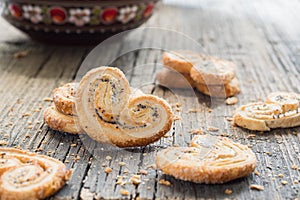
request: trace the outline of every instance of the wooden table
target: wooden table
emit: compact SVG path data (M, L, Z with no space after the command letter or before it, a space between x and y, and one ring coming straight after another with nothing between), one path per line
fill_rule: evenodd
M300 1L296 0L285 1L281 0L267 1L263 0L251 1L194 1L194 6L161 5L155 14L143 27L156 26L181 32L189 36L203 47L202 51L214 55L231 60L238 65L237 76L239 77L242 93L238 95L239 101L237 105L226 106L223 100L213 100L197 92L195 97L186 95L184 91L174 94L168 90L154 84L156 71L160 69L161 49L144 49L125 54L114 61L112 65L123 66L132 84L138 86L144 84L143 91L163 97L172 104L181 101L182 111L176 113L181 115L182 120L176 121L168 137L148 147L131 150L104 151L100 158L94 158L78 136L63 134L51 130L43 123L42 110L52 103L44 100L45 97L51 97L52 90L59 85L73 80L79 67L87 54L92 50L92 46L60 46L40 44L32 41L0 19L0 75L1 79L0 90L0 134L1 144L10 147L18 147L54 157L64 162L69 168L73 168L73 176L67 185L50 199L113 199L126 198L120 193L121 189L127 189L130 194L127 198L133 199L194 199L198 198L263 199L294 199L299 197L299 172L300 168L299 151L299 128L273 130L264 134L233 127L231 122L227 120L239 105L262 99L270 92L281 90L300 92L300 12ZM219 131L210 134L222 134L251 147L257 156L258 161L257 172L249 177L237 180L221 185L205 185L181 181L162 174L151 167L157 152L163 148L173 145L187 146L192 135L188 132L192 129L206 129L211 126L218 127ZM145 46L154 44L162 47L191 49L190 43L175 34L162 34L143 31L137 36L129 36L121 40L111 49L106 50L112 54L119 52L138 42ZM142 169L147 170L147 175L142 175L142 184L136 186L132 184L116 185L117 176L128 176L123 180L128 180L132 174L136 174ZM264 185L264 191L256 191L249 188L251 184ZM13 55L18 52L30 50L27 56L17 59ZM168 180L173 185L169 186L159 184L160 179ZM111 167L113 171L107 175L104 171L104 165ZM188 112L188 109L200 108L202 112ZM231 189L233 194L224 194L225 189ZM111 156L112 160L106 160L106 156ZM98 65L109 64L99 61ZM119 162L127 164L123 167ZM145 64L147 67L137 67ZM285 186L282 181L288 181Z

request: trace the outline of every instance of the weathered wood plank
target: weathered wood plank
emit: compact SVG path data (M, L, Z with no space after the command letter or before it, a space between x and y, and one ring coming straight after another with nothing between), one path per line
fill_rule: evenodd
M292 0L288 5L282 0L272 2L266 1L237 2L233 1L224 2L220 1L201 3L195 8L162 5L156 14L147 22L147 26L157 26L182 32L201 44L202 48L185 37L180 37L175 33L143 31L111 44L110 48L103 54L83 63L87 70L93 66L113 64L122 68L133 86L137 86L145 92L161 96L172 104L182 102L181 111L176 113L183 119L176 121L167 137L148 147L131 150L103 150L94 148L92 142L90 147L83 137L69 135L50 130L42 122L42 110L51 103L41 100L51 95L52 90L62 82L68 82L75 78L76 73L84 58L92 47L61 47L41 45L30 41L17 31L11 28L0 19L0 23L4 28L0 27L0 77L1 81L0 90L1 101L0 108L0 139L9 142L7 146L16 146L52 156L61 160L70 168L74 168L74 174L69 184L50 199L118 199L122 198L135 199L167 199L225 198L242 199L293 199L299 196L299 185L293 181L299 181L299 171L291 169L293 165L300 166L299 153L299 128L272 131L264 135L251 131L234 127L224 117L231 117L234 110L239 105L262 99L271 91L286 90L300 92L300 54L299 27L294 25L299 21L300 16L297 10L300 6L300 1ZM229 137L251 146L258 160L257 174L222 185L204 185L181 181L165 175L150 167L154 162L156 153L163 148L174 145L187 146L192 135L188 132L192 129L206 129L211 126L218 127L219 131L209 133L215 135L227 133ZM204 52L234 61L238 65L237 74L240 80L242 92L239 96L239 104L227 107L222 100L211 99L195 91L196 97L190 95L190 91L171 91L154 84L155 73L162 68L160 63L162 51L172 49L188 49ZM122 176L128 182L133 174L138 174L141 170L146 170L148 174L142 175L142 183L137 186L128 183L123 186L116 184L117 176ZM144 46L158 46L162 49L145 49L125 54L117 59L117 55L139 45ZM30 49L29 55L19 59L13 58L13 53ZM249 189L250 184L264 185L265 191L254 191ZM157 183L162 179L169 180L173 185L169 187ZM122 189L128 190L130 195L125 197L120 194ZM107 175L104 171L105 167L111 167L113 171ZM231 195L224 195L225 188L233 190ZM188 109L201 109L201 112L189 113ZM289 181L287 185L282 185L281 180ZM96 156L91 154L93 149L98 151ZM116 58L116 60L109 60L105 57ZM27 112L32 115L22 117ZM106 156L111 156L111 160L107 160ZM248 137L252 133L256 137Z

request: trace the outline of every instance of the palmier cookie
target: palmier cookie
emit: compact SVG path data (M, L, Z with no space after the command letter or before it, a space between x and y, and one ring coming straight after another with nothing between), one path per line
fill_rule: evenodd
M207 138L207 136L199 135L194 137L191 143L191 147L170 147L157 153L156 164L158 169L162 170L163 173L170 175L182 180L195 182L198 183L214 184L223 183L239 178L247 176L253 172L256 167L256 158L254 154L247 146L234 142L227 138L219 137Z
M44 120L45 122L51 129L56 130L63 132L71 133L72 134L76 134L83 133L82 129L79 126L78 120L76 116L66 115L61 113L57 110L55 106L51 106L47 108L46 108L44 112Z
M298 109L300 100L300 95L295 93L287 92L275 92L268 95L267 98L266 102L273 103L277 103L281 105L282 107L283 112L286 112Z
M63 163L58 160L46 156L19 150L12 148L0 148L0 199L3 200L25 200L29 199L33 200L44 199L52 195L65 185L66 181L71 177L71 171L67 169Z
M55 89L54 88L53 94L54 92L53 99L54 103L58 111L64 114L69 115L76 115L75 105L74 96L75 96L78 85L78 83L68 83L64 85Z
M193 63L193 66L190 71L191 76L194 81L201 84L208 85L218 85L229 84L235 77L236 72L236 68L235 64L229 61L210 56L205 56Z
M179 50L177 51L165 52L162 59L164 66L166 66L180 73L187 74L189 74L192 67L193 67L193 63L197 61L202 58L202 55L198 53L191 52L189 51Z
M156 79L158 82L158 84L168 88L179 88L177 89L193 88L194 86L194 82L192 78L191 78L189 74L183 74L167 69L163 69L156 74Z
M291 111L283 112L282 106L277 103L271 103L259 102L257 103L251 103L240 107L236 110L234 114L233 119L234 124L250 130L263 131L269 131L275 128L286 128L291 127L300 126L300 108Z
M88 72L82 79L77 90L76 101L77 112L80 124L86 133L93 139L99 142L110 143L120 147L144 146L160 139L164 134L170 130L172 124L173 116L170 105L164 100L158 97L137 92L133 96L130 87L123 73L118 68L108 67L99 67Z
M223 85L211 85L199 84L195 83L195 86L199 92L204 93L204 94L209 96L222 98L223 97L228 97L236 95L240 93L240 89L238 80L235 77L232 81L227 84Z

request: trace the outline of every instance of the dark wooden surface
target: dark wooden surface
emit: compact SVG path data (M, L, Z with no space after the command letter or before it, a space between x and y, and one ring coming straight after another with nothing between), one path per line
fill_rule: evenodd
M167 34L161 32L141 31L137 34L130 35L112 46L106 53L116 55L135 45L182 49L194 49L195 41L202 45L204 52L234 61L238 66L237 75L240 80L242 92L239 96L239 104L232 106L226 106L223 100L215 100L198 93L194 96L187 91L172 92L154 84L155 72L161 68L160 62L162 50L144 49L125 54L114 61L112 65L123 66L131 83L145 91L163 97L172 104L180 101L182 105L181 116L182 120L176 121L168 137L148 147L137 149L104 151L94 155L87 151L92 148L84 144L85 138L52 131L43 123L42 112L51 102L44 101L44 97L51 97L52 90L59 85L74 80L78 69L86 56L93 48L89 46L58 46L35 43L0 19L0 137L1 143L7 142L7 147L19 147L58 158L75 171L68 184L50 199L117 199L122 198L139 199L191 199L202 198L217 199L221 198L238 199L294 199L299 197L299 175L300 171L299 144L299 128L275 130L263 134L234 127L226 118L231 117L234 110L239 105L262 99L270 92L281 90L300 92L300 0L250 1L193 1L196 7L169 5L161 5L153 17L143 27L152 26L179 31L194 39L194 43L188 42L177 34ZM221 185L205 185L181 181L162 174L151 167L157 151L167 146L177 145L186 146L192 135L188 132L192 129L206 129L212 126L221 129L210 134L222 134L251 147L258 158L257 174ZM124 181L128 181L132 174L136 174L142 169L147 170L148 174L142 176L142 182L138 187L131 184L116 185L117 175L124 176ZM249 188L251 184L264 185L264 191L256 191ZM17 59L12 55L21 51L29 51L27 56ZM167 186L157 183L162 179L170 181L173 185ZM109 175L104 172L104 164L114 170ZM119 192L123 189L129 190L130 195L125 197ZM188 109L201 109L201 112L191 113ZM229 196L223 192L227 189L233 190ZM106 64L99 60L93 62L99 65ZM106 156L111 156L112 160L106 160ZM127 165L120 166L121 161ZM282 181L288 181L285 186Z

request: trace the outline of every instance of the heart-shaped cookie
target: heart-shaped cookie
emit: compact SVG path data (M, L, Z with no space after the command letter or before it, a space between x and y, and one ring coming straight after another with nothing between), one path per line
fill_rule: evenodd
M71 171L67 170L64 164L57 160L49 157L15 149L11 148L0 148L0 193L1 199L44 199L50 196L59 190L71 176Z
M164 134L170 130L172 123L173 116L169 104L164 100L158 97L151 95L146 95L140 92L133 91L122 71L117 68L107 67L99 67L88 72L82 79L77 90L76 101L76 108L80 125L89 136L93 139L100 142L113 144L120 147L124 147L143 146L156 141L161 138Z

